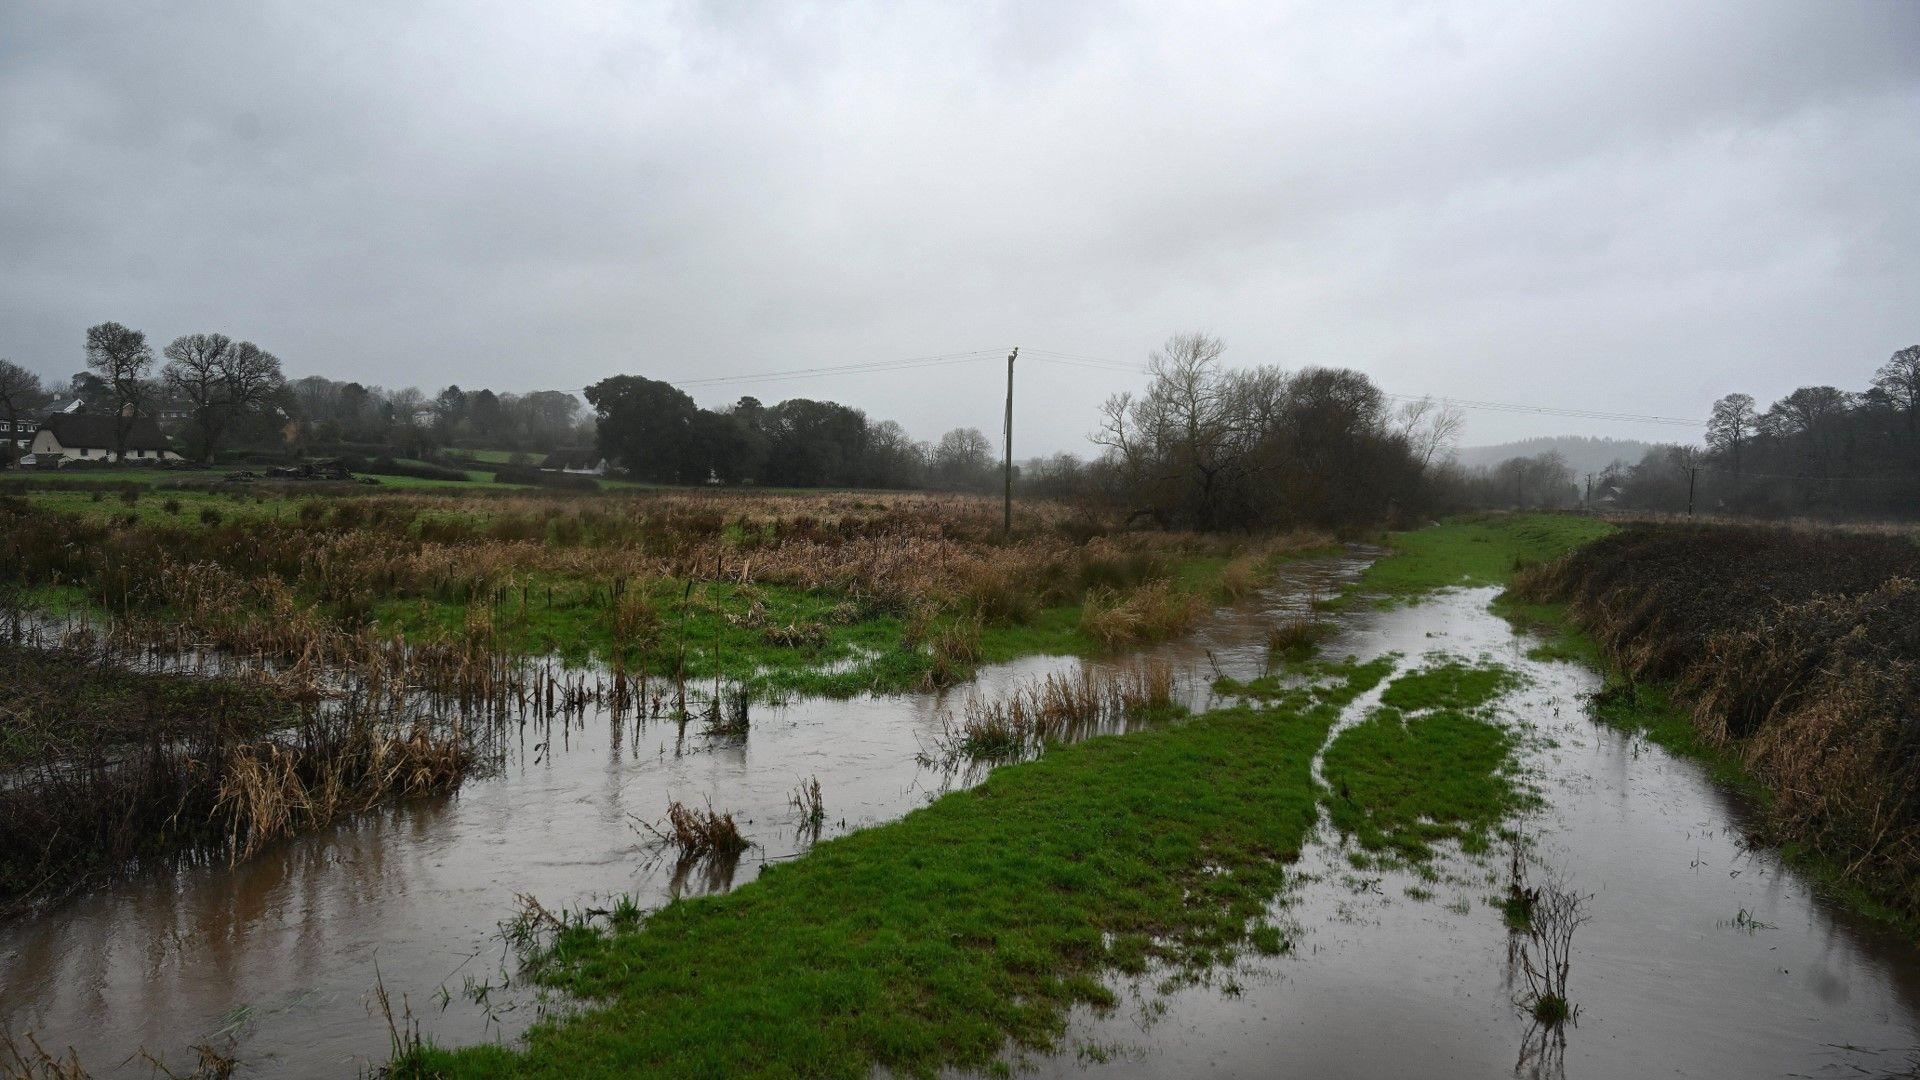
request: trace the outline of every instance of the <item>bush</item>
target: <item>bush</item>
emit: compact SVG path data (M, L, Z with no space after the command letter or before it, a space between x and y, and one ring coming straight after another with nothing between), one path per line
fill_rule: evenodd
M504 466L495 468L494 478L496 483L533 485L563 490L594 491L601 490L598 481L592 476L543 471L531 468L511 466Z
M379 457L359 468L342 457L341 462L351 471L400 476L434 481L463 483L470 480L466 472L422 463L400 462L388 457Z

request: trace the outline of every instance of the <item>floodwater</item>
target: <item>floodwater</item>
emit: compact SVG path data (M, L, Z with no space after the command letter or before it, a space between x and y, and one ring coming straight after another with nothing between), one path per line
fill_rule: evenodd
M1767 855L1740 846L1741 809L1690 764L1588 722L1582 704L1593 677L1570 665L1529 661L1482 591L1458 592L1415 607L1344 614L1329 655L1399 653L1408 668L1430 653L1495 657L1530 677L1501 707L1531 734L1523 755L1546 805L1526 822L1539 861L1593 899L1574 943L1570 995L1581 1013L1563 1041L1541 1038L1515 1006L1507 936L1493 899L1504 887L1504 866L1450 856L1436 885L1396 872L1352 871L1336 838L1322 833L1278 911L1295 940L1291 954L1244 963L1170 995L1125 985L1120 1009L1075 1013L1065 1054L1023 1061L1046 1075L1096 1069L1131 1076L1900 1076L1920 1058L1920 965L1910 943L1837 914ZM119 883L0 929L0 1030L33 1030L48 1049L72 1047L101 1076L143 1047L176 1057L191 1043L231 1044L250 1076L346 1076L385 1060L387 1022L368 1006L376 975L442 1045L514 1037L539 1013L497 931L527 893L551 909L603 906L623 892L646 904L747 882L766 861L801 856L809 843L788 800L800 782L818 776L827 808L826 835L892 819L975 777L921 762L967 693L995 694L1078 660L1033 658L983 670L976 683L946 695L895 695L757 708L743 743L709 741L690 726L599 716L516 732L505 769L444 798L410 802L277 847L236 867L196 866ZM1187 693L1201 707L1215 671L1244 678L1262 669L1267 628L1348 581L1367 561L1362 554L1294 565L1260 597L1214 614L1189 638L1152 650L1188 673ZM634 826L676 800L733 811L756 846L730 873L661 857Z
M514 962L499 932L526 894L552 910L607 907L621 893L647 906L745 883L767 862L802 855L810 841L789 801L801 783L818 778L827 813L823 836L891 820L981 775L931 764L946 719L972 692L995 697L1028 680L1078 665L1072 658L1034 657L982 669L974 682L946 693L801 700L753 709L749 736L738 742L705 738L700 721L685 725L592 711L574 721L508 726L507 766L445 797L410 801L277 846L235 867L197 865L120 882L20 921L0 925L0 1032L32 1032L49 1051L71 1048L95 1075L148 1075L135 1057L143 1048L183 1063L190 1045L232 1046L250 1076L341 1077L387 1060L387 1020L370 1006L377 973L397 1009L409 1008L425 1035L444 1045L514 1037L539 1015L534 994L514 984ZM1153 650L1173 660L1194 706L1208 703L1209 651L1240 670L1260 664L1267 626L1338 590L1371 560L1358 551L1347 557L1292 562L1255 601L1214 612L1188 639ZM636 821L658 821L673 800L730 811L755 846L735 866L682 865L658 851Z
M1522 823L1533 853L1532 880L1554 877L1582 896L1589 920L1574 934L1568 996L1580 1012L1559 1037L1539 1030L1514 1003L1520 990L1499 905L1508 881L1505 849L1476 860L1453 853L1436 864L1436 882L1405 872L1352 869L1345 848L1324 824L1299 865L1300 882L1275 907L1276 922L1292 931L1292 952L1272 959L1251 958L1199 985L1160 995L1151 985L1117 984L1123 1004L1103 1017L1081 1010L1071 1021L1067 1053L1028 1062L1043 1076L1524 1077L1879 1077L1920 1075L1920 953L1899 935L1837 911L1769 853L1742 844L1746 806L1710 782L1701 767L1589 720L1584 700L1598 680L1579 665L1528 659L1528 643L1486 608L1496 589L1455 591L1414 607L1352 613L1326 653L1367 658L1397 652L1400 673L1442 656L1490 658L1528 677L1498 708L1525 736L1521 759L1545 803ZM1357 721L1378 701L1378 690L1352 704L1339 723Z

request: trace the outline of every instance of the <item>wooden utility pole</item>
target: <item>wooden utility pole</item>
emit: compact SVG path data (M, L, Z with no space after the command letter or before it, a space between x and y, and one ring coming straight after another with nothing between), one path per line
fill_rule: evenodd
M1696 466L1688 466L1689 484L1687 502L1687 516L1693 516L1695 503L1695 481L1698 469Z
M1017 345L1010 353L1007 360L1007 386L1003 434L1004 440L1003 475L1004 484L1003 501L1003 531L1010 535L1011 525L1011 488L1012 472L1011 443L1013 420L1014 363L1018 353Z

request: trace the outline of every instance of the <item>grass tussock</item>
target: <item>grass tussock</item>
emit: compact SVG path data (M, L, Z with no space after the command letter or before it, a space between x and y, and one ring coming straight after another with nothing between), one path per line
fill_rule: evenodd
M1124 592L1100 586L1086 596L1079 623L1080 631L1108 650L1129 644L1168 638L1188 629L1206 608L1202 597L1179 588L1171 581L1156 581Z
M1269 663L1274 664L1296 664L1311 658L1318 650L1321 644L1335 634L1337 628L1330 622L1301 618L1297 618L1286 622L1278 623L1269 629L1267 644Z
M958 720L949 717L941 741L942 755L949 760L1000 760L1038 753L1047 743L1077 739L1123 729L1133 721L1168 718L1181 711L1176 698L1177 678L1170 662L1145 658L1115 666L1081 664L1070 673L1047 674L1043 679L1020 686L1004 698L969 697Z
M1920 546L1894 535L1723 525L1637 525L1518 577L1514 592L1531 602L1563 604L1625 683L1599 704L1598 716L1644 713L1646 702L1670 698L1686 726L1647 722L1653 736L1673 747L1730 759L1763 793L1764 821L1773 839L1815 857L1815 869L1835 883L1913 923L1920 911L1920 697Z

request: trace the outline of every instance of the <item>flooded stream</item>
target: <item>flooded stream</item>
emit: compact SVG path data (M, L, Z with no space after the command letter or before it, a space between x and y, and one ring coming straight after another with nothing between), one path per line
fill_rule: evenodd
M1123 1005L1105 1016L1075 1013L1065 1054L1030 1062L1042 1076L1531 1077L1884 1077L1920 1075L1920 952L1897 934L1834 909L1772 855L1742 843L1745 806L1712 783L1700 766L1589 720L1585 702L1598 678L1577 664L1529 659L1528 644L1487 608L1497 589L1455 591L1413 607L1351 613L1326 655L1400 655L1398 674L1444 656L1493 660L1527 677L1496 709L1525 735L1520 756L1545 805L1522 821L1541 874L1552 872L1588 900L1589 921L1574 934L1569 995L1580 1013L1561 1039L1540 1030L1514 1003L1520 989L1499 902L1507 882L1504 849L1477 860L1453 853L1433 865L1437 882L1405 871L1352 868L1347 849L1324 826L1299 863L1300 882L1275 905L1275 920L1293 933L1289 955L1244 961L1200 986L1161 996L1150 986L1119 985ZM1340 723L1356 721L1378 701L1377 690L1352 704Z
M830 835L895 818L976 777L925 764L949 711L970 693L993 695L1079 660L1035 657L982 670L976 682L941 695L891 695L756 708L744 742L709 741L698 728L588 714L582 722L521 729L504 769L441 799L415 801L280 845L238 866L195 866L125 881L0 928L0 1030L34 1031L48 1049L72 1047L101 1076L143 1047L177 1056L193 1042L232 1043L248 1076L347 1076L386 1059L386 1022L368 1007L376 973L442 1045L513 1037L539 1014L535 1000L515 984L498 928L527 893L550 908L599 906L624 893L646 905L750 881L765 862L802 855L809 841L788 801L803 780L820 779ZM1588 722L1582 704L1593 677L1571 665L1533 662L1477 590L1394 611L1346 613L1328 655L1399 653L1408 667L1430 652L1494 657L1530 676L1502 707L1535 735L1526 756L1547 803L1528 823L1540 856L1595 898L1575 945L1571 994L1582 1010L1564 1045L1535 1046L1516 1007L1491 866L1454 857L1434 885L1397 873L1355 873L1330 835L1311 846L1279 916L1295 937L1291 954L1240 964L1204 985L1161 996L1144 987L1107 1016L1076 1012L1066 1054L1025 1063L1049 1074L1094 1068L1126 1075L1471 1076L1544 1074L1578 1076L1878 1076L1913 1068L1920 1043L1920 967L1910 944L1837 915L1770 857L1741 848L1739 808L1691 765ZM1248 603L1217 611L1191 637L1151 650L1180 669L1194 705L1205 707L1214 671L1247 678L1264 667L1267 628L1349 581L1368 560L1359 554L1286 566L1278 582ZM732 811L756 846L730 873L677 865L651 849L633 819L657 819L672 799ZM1432 900L1409 898L1408 885L1431 887Z

